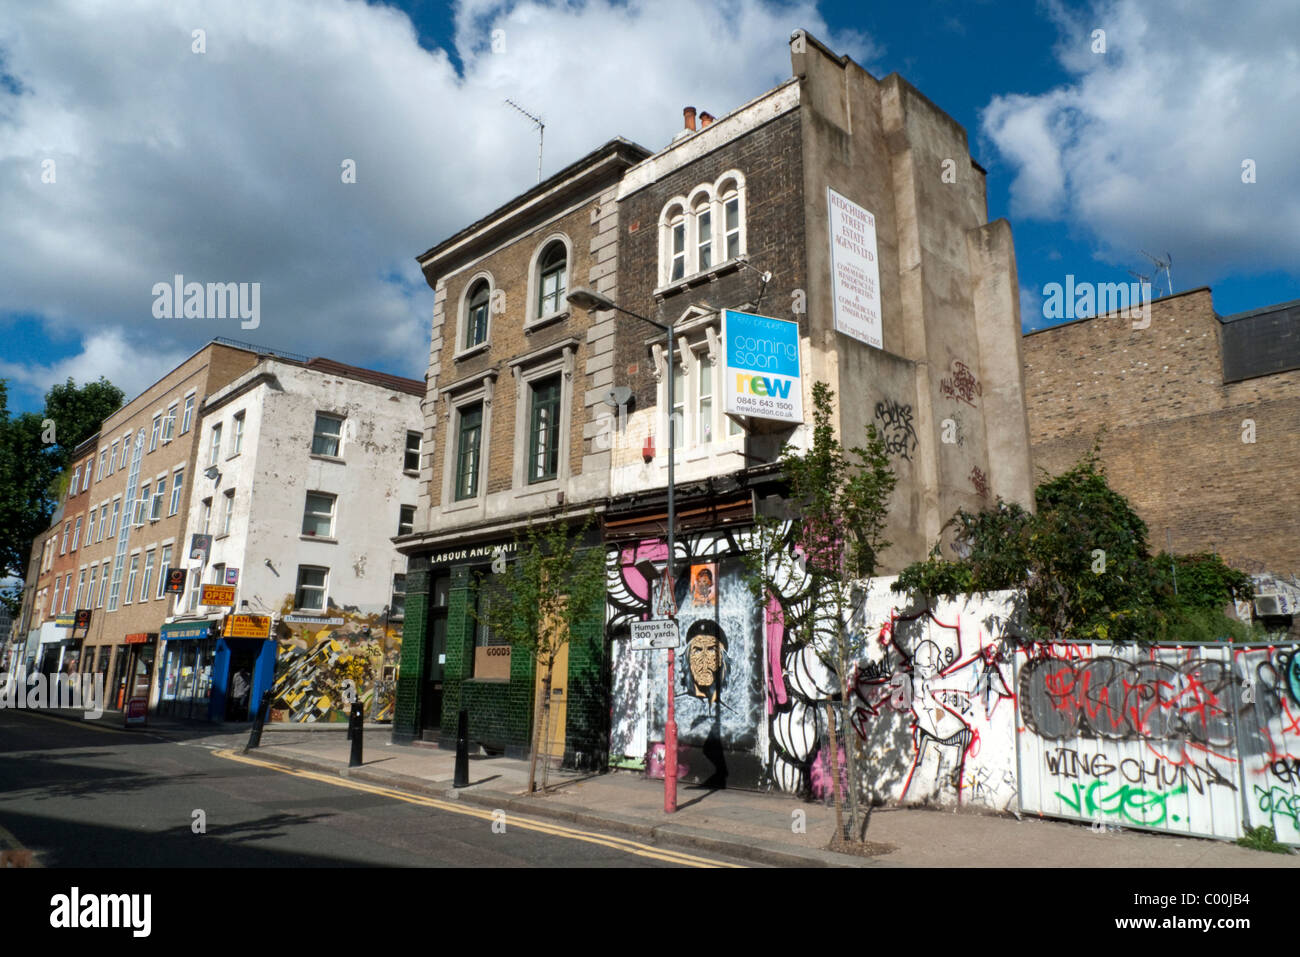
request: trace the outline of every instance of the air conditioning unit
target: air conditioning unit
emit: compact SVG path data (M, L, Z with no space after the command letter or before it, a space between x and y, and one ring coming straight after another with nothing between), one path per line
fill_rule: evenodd
M1286 615L1290 613L1287 609L1286 599L1282 594L1260 594L1255 596L1254 601L1256 615L1262 617Z

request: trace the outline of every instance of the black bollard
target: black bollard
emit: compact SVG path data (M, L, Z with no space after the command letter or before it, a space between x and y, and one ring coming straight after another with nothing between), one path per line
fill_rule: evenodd
M469 785L468 760L468 711L463 709L459 711L453 786L457 788L465 787Z
M363 707L360 701L355 701L352 706L350 725L354 724L354 732L351 738L351 752L349 767L360 767L363 763Z
M272 691L267 689L264 694L255 716L253 726L250 732L250 738L244 750L246 754L250 750L257 748L260 744L264 724L271 701Z

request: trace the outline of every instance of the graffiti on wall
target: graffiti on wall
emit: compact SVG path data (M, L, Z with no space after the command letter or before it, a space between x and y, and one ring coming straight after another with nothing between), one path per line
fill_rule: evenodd
M1290 809L1300 804L1289 762L1300 752L1300 712L1288 690L1289 654L1287 650L1216 645L1187 648L1162 646L1152 648L1083 646L1064 656L1041 656L1026 662L1020 671L1021 757L1021 799L1025 811L1231 839L1242 836L1245 827L1271 824L1282 841L1300 841Z
M963 361L954 359L950 368L950 375L941 379L940 386L941 394L948 398L963 402L973 407L975 403L974 399L982 394L982 387L969 367Z
M367 720L392 721L395 704L396 682L394 678L401 647L401 622L386 622L384 617L331 606L331 616L343 619L343 623L322 626L284 622L278 637L275 679L272 689L271 719L301 723L347 721L350 706L346 701L354 694L362 703Z
M885 399L876 403L874 414L881 424L881 435L888 455L897 454L910 461L911 454L915 451L918 440L913 424L913 410L910 404L904 405L892 399Z
M885 800L909 803L974 804L999 810L1010 809L1015 800L1014 699L1011 676L1013 645L1001 632L1014 613L1007 595L973 596L963 602L943 602L930 609L903 611L895 604L900 598L877 584L859 606L856 620L872 631L876 640L867 644L866 658L856 663L853 675L852 728L869 753L869 790Z

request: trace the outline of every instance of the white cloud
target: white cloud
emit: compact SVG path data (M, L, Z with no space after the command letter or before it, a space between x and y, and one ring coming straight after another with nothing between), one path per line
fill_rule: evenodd
M877 54L860 34L831 35L811 1L777 5L751 0L715 5L699 0L563 3L465 1L456 12L456 45L465 73L459 76L444 52L422 50L407 15L391 8L343 0L235 0L219 4L165 0L108 5L66 1L12 6L0 28L0 67L23 88L14 95L0 77L0 240L0 315L39 314L52 335L82 337L84 352L52 368L28 368L27 377L106 374L125 388L217 335L360 363L396 362L414 378L423 375L432 298L413 257L536 182L536 133L501 101L513 98L546 120L544 174L553 172L618 134L655 149L669 141L688 103L721 115L788 77L790 30L803 26L865 64ZM261 282L261 328L244 332L236 320L158 320L151 317L152 285L180 273L190 282ZM341 163L356 161L356 184L341 183ZM192 53L192 30L205 30L206 53ZM55 182L42 182L44 160L54 161ZM504 51L492 52L493 30L503 30Z
M1013 215L1066 222L1094 240L1102 258L1120 265L1145 265L1137 250L1172 254L1180 289L1231 274L1296 269L1300 258L1300 184L1300 5L1282 2L1226 7L1211 0L1188 0L1172 5L1126 0L1099 0L1087 11L1068 11L1057 2L1047 8L1062 31L1056 57L1074 78L1067 84L1040 94L995 96L982 115L982 130L1015 173L1011 194ZM1256 161L1257 183L1242 183L1242 162ZM1106 53L1092 53L1094 29L1105 29Z
M130 342L121 329L112 328L86 334L80 352L48 364L0 362L0 378L10 379L38 394L44 395L51 386L62 383L71 377L78 385L96 381L101 375L123 390L129 400L156 381L186 358L193 350L184 349L164 350L139 342Z

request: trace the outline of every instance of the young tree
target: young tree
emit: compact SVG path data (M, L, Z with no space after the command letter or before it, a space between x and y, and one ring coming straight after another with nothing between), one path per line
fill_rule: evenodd
M534 714L529 776L529 793L535 792L536 766L543 732L549 733L553 667L576 622L593 618L602 622L605 591L605 558L602 546L584 544L594 521L590 516L575 536L562 521L541 528L531 523L518 541L515 557L500 573L479 576L478 587L487 589L489 596L476 620L532 658L535 668L541 669L543 683ZM544 769L543 792L546 787L546 774Z
M882 440L873 426L868 426L867 447L844 450L833 427L834 393L824 382L813 385L813 424L811 441L805 453L787 446L781 458L782 472L789 486L788 519L758 516L750 548L743 557L752 593L763 607L791 581L804 582L801 599L781 607L788 640L813 650L838 679L840 704L846 705L850 695L850 664L862 649L853 646L847 628L853 583L869 584L878 567L880 553L891 544L883 538L890 497L897 483ZM833 702L826 702L833 793L841 838L845 835L839 785L837 726ZM860 841L856 741L845 750L849 783L849 837Z

